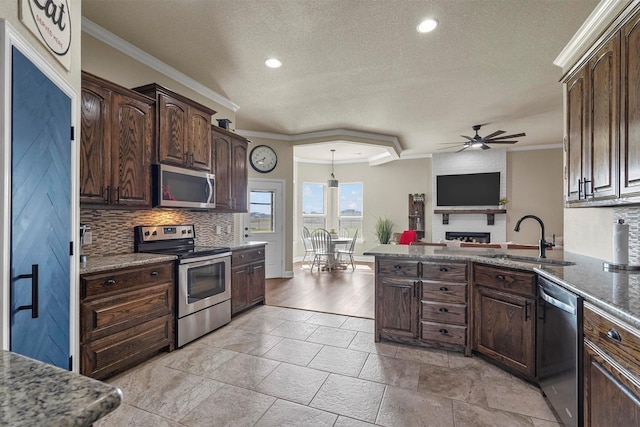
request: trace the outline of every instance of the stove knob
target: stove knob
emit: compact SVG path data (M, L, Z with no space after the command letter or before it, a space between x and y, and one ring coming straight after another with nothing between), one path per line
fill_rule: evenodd
M157 231L153 231L152 234L154 236L158 235L157 234Z
M192 234L192 230L189 229L187 232L189 233L187 234Z
M187 230L182 230L182 234L186 234L187 232Z
M150 234L150 232L149 231L145 231L144 234L145 236L149 236Z

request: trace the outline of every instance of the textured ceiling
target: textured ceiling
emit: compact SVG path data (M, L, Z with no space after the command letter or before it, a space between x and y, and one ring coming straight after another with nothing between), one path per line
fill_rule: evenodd
M592 0L191 0L82 0L83 16L199 82L239 105L234 124L237 129L289 135L335 129L344 129L396 136L402 148L402 157L432 153L443 147L438 143L462 141L461 134L473 136L472 125L484 123L481 136L499 129L512 133L527 132L516 146L560 144L562 140L562 105L561 70L551 63L599 2ZM414 28L425 17L436 17L441 25L431 34L418 34ZM278 70L265 68L264 59L275 55L285 64Z

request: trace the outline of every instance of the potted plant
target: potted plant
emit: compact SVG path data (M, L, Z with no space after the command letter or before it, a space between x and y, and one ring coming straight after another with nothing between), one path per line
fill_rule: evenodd
M502 197L504 198L499 199L499 207L503 209L505 208L505 206L509 201L506 197Z
M375 227L375 233L378 239L381 244L387 244L390 239L392 234L392 230L395 224L390 218L386 217L387 218L378 218Z

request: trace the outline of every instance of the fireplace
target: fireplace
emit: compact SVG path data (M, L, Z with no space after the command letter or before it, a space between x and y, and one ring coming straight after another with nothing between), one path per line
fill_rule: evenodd
M490 243L490 237L491 233L487 232L446 232L445 235L446 240L458 240L463 242L478 243Z

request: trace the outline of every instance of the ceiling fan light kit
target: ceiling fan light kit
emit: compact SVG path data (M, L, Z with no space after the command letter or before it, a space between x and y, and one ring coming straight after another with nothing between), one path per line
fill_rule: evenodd
M447 147L439 149L440 150L455 148L455 144L462 147L455 152L460 152L472 147L484 150L491 148L489 144L514 144L518 142L517 140L510 140L512 139L526 136L526 133L520 133L508 135L503 135L507 131L498 130L482 138L478 133L482 125L475 125L471 128L475 131L475 135L471 137L464 135L459 135L463 138L467 139L467 141L452 143L443 143L445 144L454 145L454 147Z

